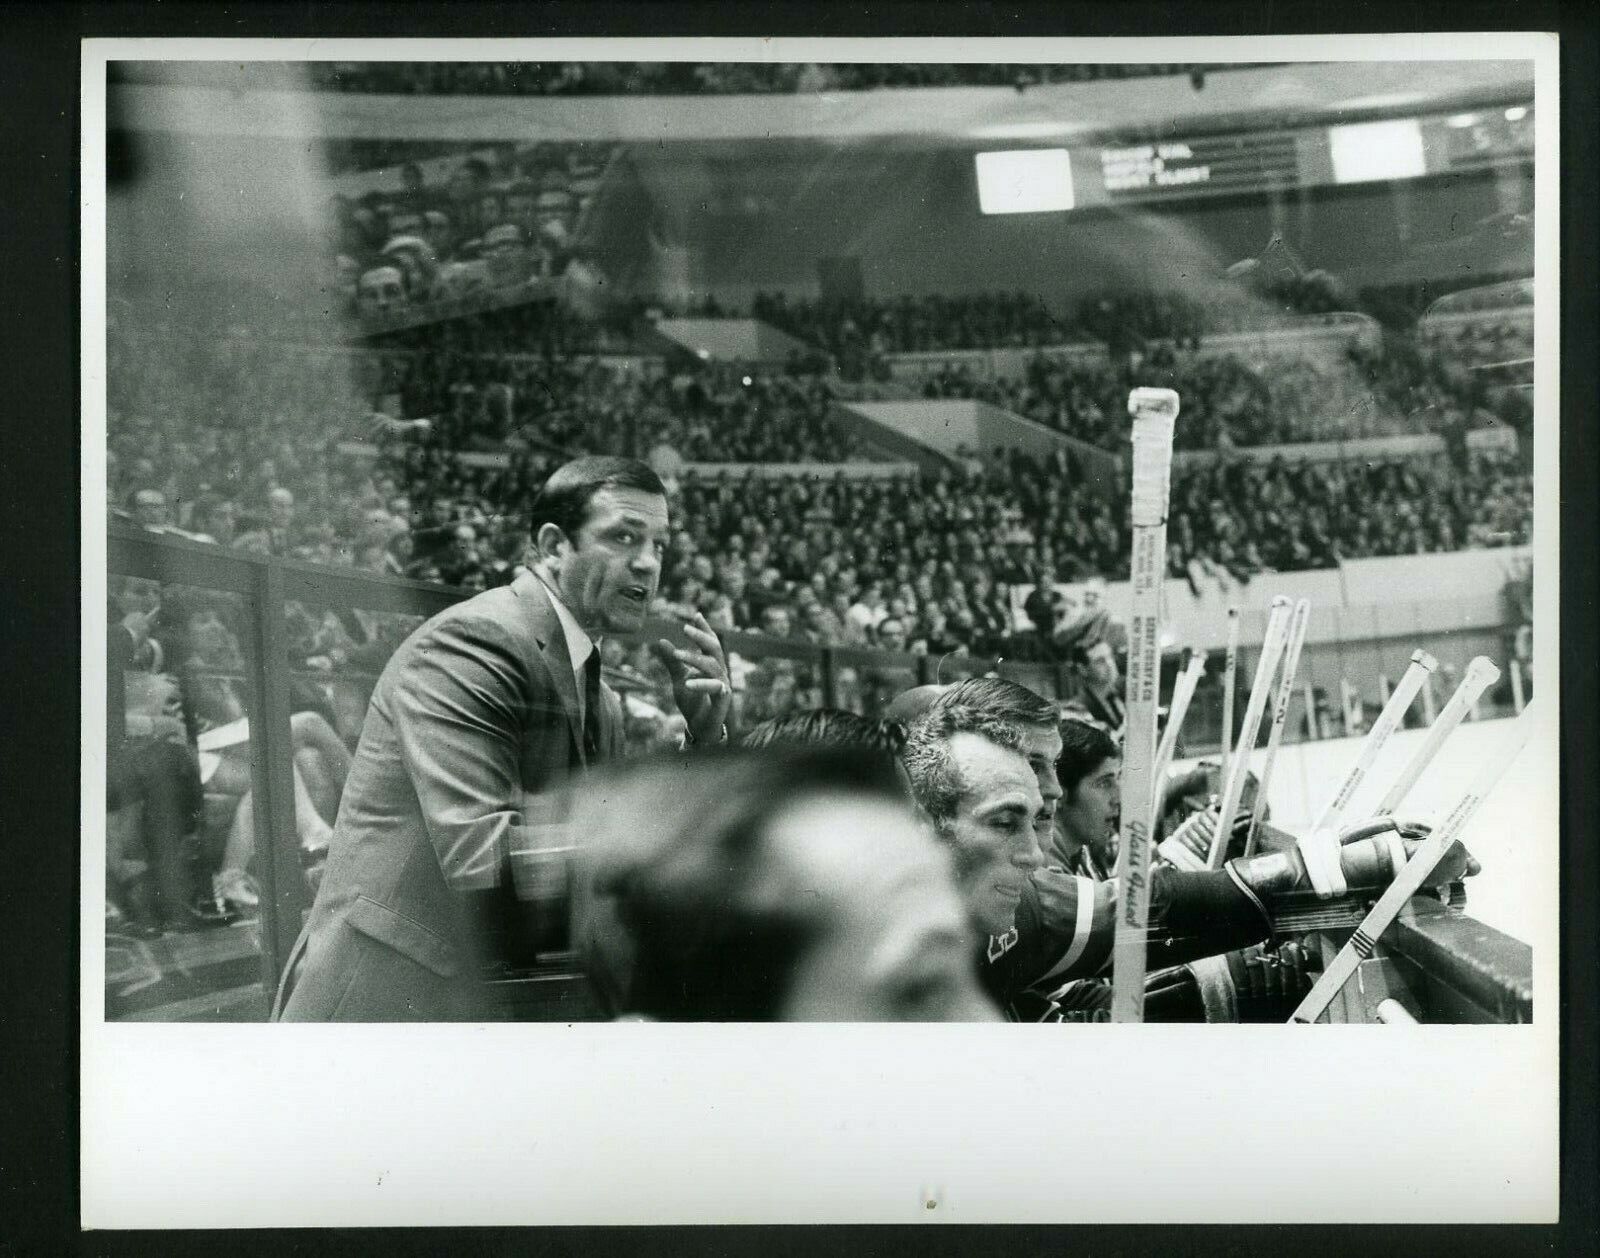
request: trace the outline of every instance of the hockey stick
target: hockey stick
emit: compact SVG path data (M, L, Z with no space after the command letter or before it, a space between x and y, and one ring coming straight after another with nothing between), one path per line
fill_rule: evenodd
M1249 767L1250 754L1259 736L1261 722L1271 691L1271 680L1275 674L1285 645L1292 609L1290 599L1280 595L1273 599L1241 730L1223 787L1216 828L1207 864L1213 871L1222 865Z
M1119 903L1114 945L1112 1017L1115 1022L1141 1022L1143 1017L1150 868L1153 851L1152 804L1160 651L1161 594L1166 567L1166 521L1170 495L1173 433L1180 403L1178 394L1170 389L1136 388L1128 396L1132 418L1132 497L1131 615L1121 793L1121 838L1117 872Z
M1477 656L1470 662L1462 681L1399 776L1384 795L1376 810L1378 816L1392 814L1405 797L1456 727L1460 725L1483 692L1498 681L1501 672L1487 657Z
M1379 752L1401 722L1422 686L1424 679L1437 668L1437 661L1425 651L1419 650L1413 654L1410 666L1388 699L1361 746L1357 758L1312 822L1312 829L1336 827L1345 807L1370 770Z
M1309 599L1301 599L1295 606L1290 626L1276 702L1246 838L1244 853L1247 857L1254 854L1257 832L1265 810L1269 783L1279 745L1285 728L1300 656L1308 626L1310 607Z
M1204 672L1206 661L1204 653L1197 651L1191 655L1187 666L1176 680L1166 723L1156 754L1152 776L1154 785L1152 811L1153 824L1158 823L1161 816L1167 774L1175 751L1178 736L1200 679Z
M1229 606L1227 614L1227 629L1226 650L1223 683L1223 706L1219 781L1226 782L1229 771L1233 738L1233 725L1240 624L1240 609L1236 606Z
M1517 718L1509 735L1475 775L1473 786L1462 796L1426 841L1417 849L1344 946L1336 954L1291 1017L1290 1022L1313 1023L1321 1016L1362 962L1373 954L1378 940L1420 888L1465 827L1484 799L1520 754L1533 728L1526 714Z

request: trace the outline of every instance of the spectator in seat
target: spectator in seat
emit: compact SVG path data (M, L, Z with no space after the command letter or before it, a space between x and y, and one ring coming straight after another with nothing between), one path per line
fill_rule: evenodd
M198 834L202 807L201 786L195 753L185 734L178 681L169 675L122 671L124 710L111 714L107 782L108 836L107 869L110 898L136 935L151 939L164 931L190 932L226 922L228 916L215 905L198 866ZM118 671L134 655L132 638L116 625L110 636L113 656L121 646L125 657L111 662Z
M794 635L793 623L789 607L782 604L771 604L765 608L761 614L761 624L760 631L767 636L779 639L791 639Z
M134 490L129 499L129 506L137 522L145 529L154 532L168 532L170 527L169 510L165 494L154 488Z
M1125 698L1116 657L1111 645L1103 640L1074 652L1073 659L1079 689L1074 699L1094 718L1120 736L1125 719Z
M907 632L904 622L896 616L886 616L878 625L875 631L876 645L882 649L895 652L907 652L910 648Z

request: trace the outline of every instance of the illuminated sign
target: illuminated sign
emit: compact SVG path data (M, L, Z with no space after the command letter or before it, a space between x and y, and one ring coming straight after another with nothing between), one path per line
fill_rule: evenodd
M980 209L985 214L1010 214L1071 210L1075 204L1070 155L1065 148L981 152L975 155Z

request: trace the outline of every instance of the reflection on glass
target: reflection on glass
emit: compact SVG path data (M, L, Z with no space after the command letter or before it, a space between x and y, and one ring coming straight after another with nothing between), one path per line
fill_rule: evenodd
M317 892L352 755L359 741L374 685L393 652L422 621L422 616L352 607L324 607L291 600L284 609L290 698L294 817L297 843L309 903Z
M1434 651L1444 668L1406 723L1420 727L1476 653L1503 665L1476 717L1519 712L1532 694L1533 90L1526 64L1434 62L1076 66L619 63L139 63L113 67L108 208L107 511L122 527L260 560L440 583L467 597L509 583L535 559L538 488L571 457L602 453L645 460L664 482L671 520L654 610L667 631L698 612L727 640L734 731L828 704L876 718L906 689L998 671L1051 699L1115 718L1129 670L1129 390L1171 386L1182 398L1167 516L1162 650L1209 655L1176 756L1214 756L1224 741L1220 677L1227 609L1249 620L1232 710L1241 722L1262 615L1273 595L1308 596L1318 617L1282 731L1288 744L1357 737L1369 728L1413 649ZM115 578L113 623L163 609L127 668L122 717L138 728L113 764L110 909L117 1013L201 1008L186 948L248 939L261 896L253 790L261 789L240 598ZM293 834L308 899L315 892L375 680L418 617L292 600L282 608L291 714ZM680 746L686 728L648 640L602 642L603 679L621 697L630 756ZM259 1016L255 978L216 1005ZM405 96L404 125L386 130L394 93ZM1106 130L1061 118L1117 118Z
M108 719L106 942L106 1017L111 1020L258 1020L267 1016L252 835L254 826L243 599L226 593L112 576L108 617L112 649Z

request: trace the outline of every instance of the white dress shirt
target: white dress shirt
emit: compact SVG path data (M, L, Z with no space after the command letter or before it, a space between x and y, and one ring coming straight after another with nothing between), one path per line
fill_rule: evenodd
M536 574L549 594L555 611L564 633L569 650L577 690L579 723L580 729L586 718L586 690L585 667L590 656L598 649L598 645L580 626L555 587L544 573L536 570Z

